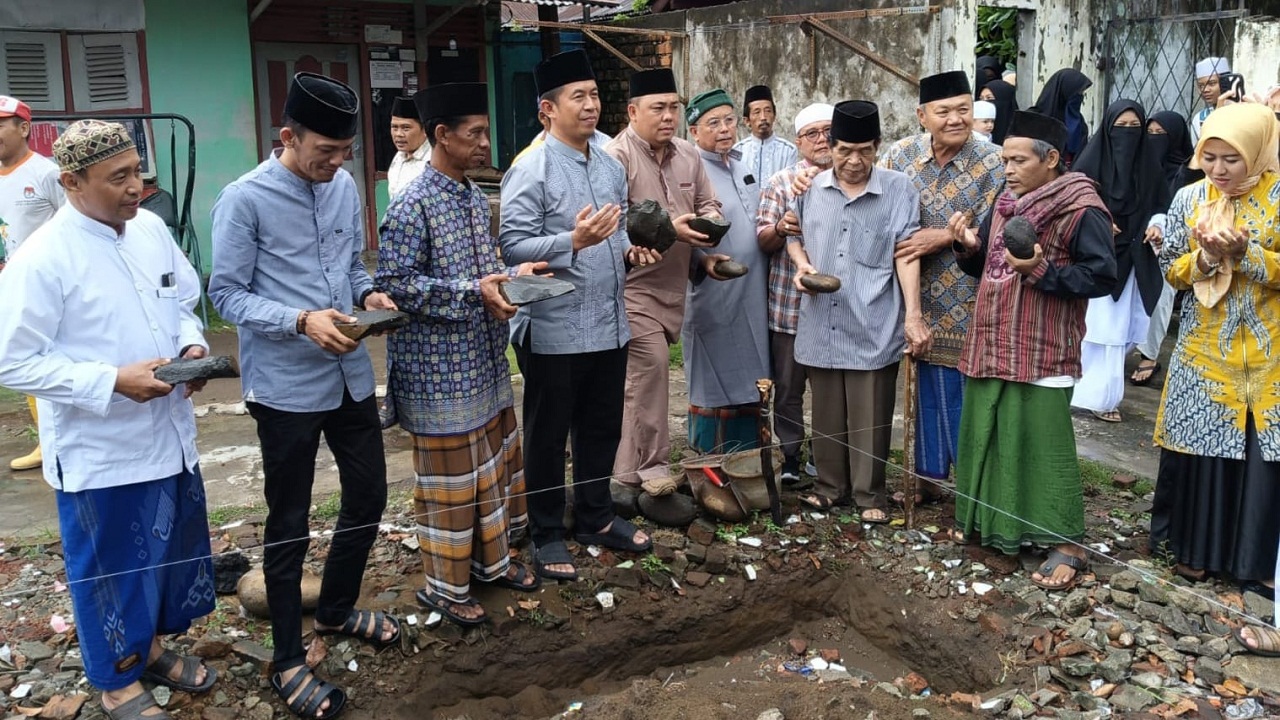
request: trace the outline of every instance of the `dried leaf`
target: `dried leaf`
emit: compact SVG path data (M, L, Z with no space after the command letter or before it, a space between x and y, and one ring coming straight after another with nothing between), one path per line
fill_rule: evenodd
M537 600L519 600L518 604L521 609L528 611L534 611L542 604Z
M1249 694L1247 689L1238 679L1230 678L1224 681L1223 686L1233 693L1241 696Z

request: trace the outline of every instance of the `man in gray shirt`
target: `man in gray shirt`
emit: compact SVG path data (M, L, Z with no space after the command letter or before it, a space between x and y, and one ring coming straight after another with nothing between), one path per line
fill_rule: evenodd
M535 79L550 126L546 140L509 169L502 182L500 242L503 261L513 266L528 262L545 262L555 277L575 284L574 293L522 307L512 322L512 344L525 379L524 410L525 474L531 530L538 572L548 579L573 580L578 576L564 539L564 452L566 439L572 437L575 531L579 542L641 553L652 545L647 535L613 513L609 482L621 431L629 330L622 296L628 267L656 263L659 254L630 245L621 219L628 195L622 164L590 144L599 117L600 103L594 73L583 50L557 54L536 66Z
M322 432L338 466L342 490L339 516L326 562L315 622L316 635L342 634L382 647L399 641L400 628L395 618L354 608L368 556L387 498L385 460L368 350L340 333L333 323L348 320L352 308L396 309L385 293L376 292L359 256L364 244L361 204L352 177L341 167L358 129L358 98L348 86L326 77L300 72L289 89L281 138L283 149L221 191L213 209L213 270L207 291L219 313L238 327L243 391L249 412L257 422L262 454L268 515L264 535L264 569L274 644L274 688L295 714L334 716L346 701L343 691L316 678L304 662L300 581L309 539L308 519L317 449Z
M850 497L860 510L862 522L886 523L885 462L888 455L895 402L898 365L904 348L914 354L927 351L931 335L920 311L919 259L895 259L895 248L919 229L919 192L905 173L873 167L881 138L878 109L872 102L848 101L836 105L831 125L832 168L815 176L810 190L796 201L802 233L789 239L788 251L797 268L796 285L804 292L794 350L797 362L806 367L813 392L813 449L819 473L816 490L800 499L816 509L827 510L836 502ZM803 277L821 272L837 276L841 287L833 293L816 295L802 284Z

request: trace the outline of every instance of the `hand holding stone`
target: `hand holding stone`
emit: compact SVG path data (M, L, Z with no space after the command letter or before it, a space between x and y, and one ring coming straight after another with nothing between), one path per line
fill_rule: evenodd
M365 310L386 310L397 311L398 308L394 301L385 292L372 292L367 295L363 306Z
M337 354L345 354L357 349L359 343L340 332L333 324L338 321L345 322L354 322L355 318L342 313L335 309L327 309L319 311L311 312L308 316L305 330L306 336L324 350Z
M1013 255L1009 250L1005 249L1005 260L1015 271L1024 276L1028 276L1037 270L1044 261L1042 246L1037 242L1033 247L1033 255L1029 258L1019 258Z
M168 363L168 359L158 358L138 362L118 368L113 391L122 395L138 403L143 403L156 398L167 396L175 387L155 378L154 373L155 369Z
M698 217L693 213L687 213L678 217L673 220L673 225L676 231L677 239L693 247L705 248L712 247L709 236L703 233L693 229L690 225L690 221Z
M499 320L506 321L515 315L518 308L507 302L501 292L500 288L503 283L509 282L510 277L500 273L486 276L481 279L479 285L482 301L485 307L492 316Z
M207 379L201 379L199 380L192 380L185 383L184 395L184 399L188 399L196 392L202 391L205 387L207 383ZM197 360L207 356L207 351L203 346L197 345L192 345L180 356L184 359Z
M722 254L708 254L702 258L702 266L707 275L713 279L719 281L730 279L729 277L720 274L716 272L716 267L719 262L733 262L730 256Z
M617 230L621 215L621 207L613 203L609 203L592 213L593 206L587 205L577 214L575 226L571 234L574 252L596 245L612 236Z

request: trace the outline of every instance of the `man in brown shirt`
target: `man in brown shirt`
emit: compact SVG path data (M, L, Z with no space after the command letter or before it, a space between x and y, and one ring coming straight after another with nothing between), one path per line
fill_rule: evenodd
M720 204L696 146L675 136L680 103L673 72L665 68L636 72L630 79L629 126L604 147L626 170L629 204L654 199L672 217L679 240L655 265L635 269L627 275L624 297L631 334L628 359L622 436L614 466L614 479L631 486L667 477L670 451L668 398L669 392L668 347L680 338L693 247L705 247L706 236L689 228L688 221L698 215L720 215Z

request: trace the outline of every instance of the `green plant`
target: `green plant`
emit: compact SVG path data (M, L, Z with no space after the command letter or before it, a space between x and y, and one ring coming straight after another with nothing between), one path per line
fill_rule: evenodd
M676 344L669 346L669 367L674 368L678 368L683 366L683 355L682 342L677 342Z
M669 568L665 562L658 558L656 554L650 553L641 559L640 564L642 569L646 572L651 574L660 573L669 573Z
M337 518L340 510L341 502L341 493L335 492L326 497L323 501L317 504L314 509L312 514L314 518L324 520L331 520Z
M979 6L977 17L977 42L974 53L979 56L987 55L995 57L1003 64L1016 63L1018 51L1018 9L1008 8Z
M716 530L716 538L722 542L729 543L736 542L736 538L745 536L749 534L749 529L747 525L737 524L739 525L719 526Z

